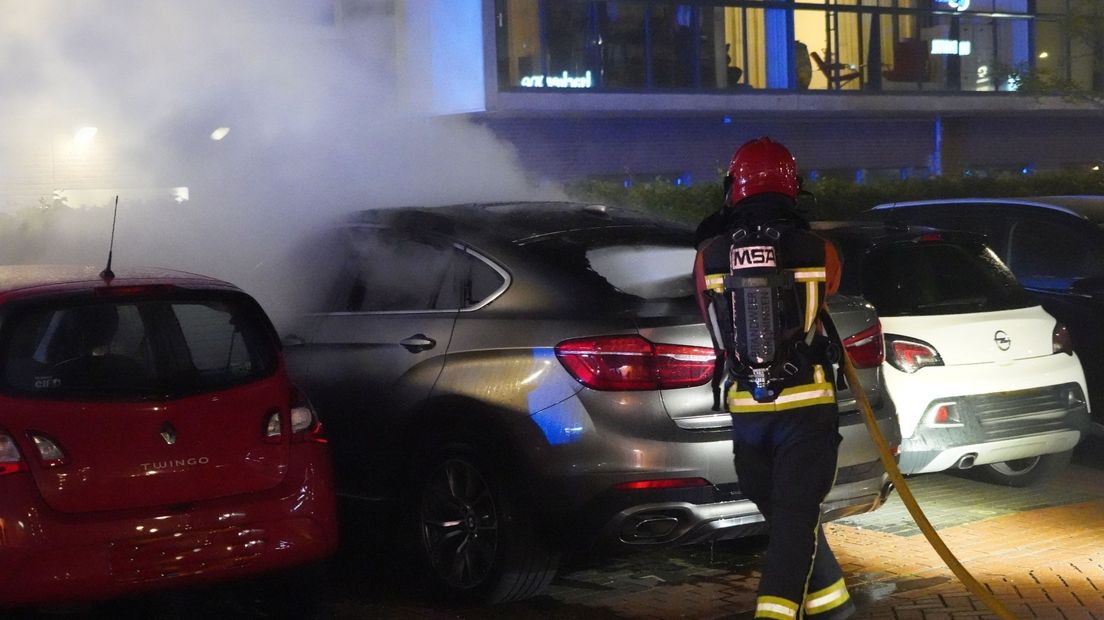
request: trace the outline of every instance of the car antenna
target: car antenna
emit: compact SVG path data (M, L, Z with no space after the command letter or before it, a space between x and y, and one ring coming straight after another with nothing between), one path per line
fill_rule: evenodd
M109 251L106 268L98 275L106 281L111 281L115 276L115 275L111 268L112 260L114 238L119 196L116 195L115 200L113 218L109 247Z

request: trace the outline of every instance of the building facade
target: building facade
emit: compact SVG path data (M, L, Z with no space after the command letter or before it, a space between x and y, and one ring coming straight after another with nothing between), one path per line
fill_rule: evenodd
M515 146L523 163L538 178L558 181L597 177L632 182L660 177L683 183L714 181L736 145L759 135L771 135L790 146L806 174L867 178L990 173L1095 166L1104 156L1104 106L1092 99L1102 43L1092 40L1093 19L1104 25L1098 2L1078 0L623 0L407 0L399 4L404 28L402 57L421 102L436 114L469 116ZM1060 85L1066 95L1047 94Z

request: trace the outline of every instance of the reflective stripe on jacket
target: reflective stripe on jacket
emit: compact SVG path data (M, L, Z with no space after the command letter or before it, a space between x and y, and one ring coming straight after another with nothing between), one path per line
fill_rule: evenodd
M833 384L827 380L823 366L816 364L813 369L814 380L810 383L784 388L776 399L770 402L757 402L750 392L740 390L736 383L731 385L726 396L727 410L731 413L759 413L781 411L822 404L834 404L836 396Z

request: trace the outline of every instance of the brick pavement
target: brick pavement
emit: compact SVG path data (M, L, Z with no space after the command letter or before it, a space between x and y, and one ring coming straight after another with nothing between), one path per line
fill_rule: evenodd
M948 546L975 577L1020 618L1104 620L1104 477L1099 470L1074 464L1058 479L1033 489L1003 488L944 474L913 477L909 485ZM733 620L749 618L757 585L763 538L629 555L569 570L556 579L546 594L533 600L490 608L469 609L435 608L409 599L338 596L339 618L446 619ZM967 591L919 533L896 494L877 512L827 524L827 535L844 568L859 610L857 620L983 620L997 618Z
M1038 489L1004 489L944 475L913 479L914 494L946 544L975 578L1020 618L1081 618L1104 619L1104 479L1097 470L1074 465L1058 479ZM857 618L891 619L996 618L966 590L915 528L900 528L900 522L906 511L898 498L878 512L827 525L829 539L848 574L848 580L862 606ZM982 518L964 522L962 515L971 512Z
M1019 618L1104 620L1104 478L1099 470L1075 465L1057 479L1040 487L1027 489L1003 488L944 474L913 477L909 485L946 544L977 579ZM745 618L754 601L757 577L758 550L742 551L718 544L718 549L705 546L624 559L622 565L608 564L568 574L556 581L546 597L548 616L532 610L528 602L495 611L471 611L460 618L509 617L541 618L726 619ZM828 524L826 533L843 567L859 608L858 619L927 620L989 619L998 618L967 590L946 566L912 522L896 494L880 511ZM553 601L571 605L556 611Z

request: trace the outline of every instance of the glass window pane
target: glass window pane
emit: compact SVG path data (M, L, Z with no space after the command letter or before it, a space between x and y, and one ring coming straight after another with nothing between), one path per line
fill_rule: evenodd
M605 2L598 5L600 39L602 66L601 73L601 83L603 87L618 88L640 88L646 85L645 9L643 5L626 2Z
M498 11L496 24L499 78L500 90L520 86L523 78L543 75L541 60L542 53L539 29L539 13L538 0L498 0Z
M690 4L670 3L651 4L649 27L651 42L653 85L659 87L687 88L692 87L714 87L717 83L716 58L723 58L723 42L719 50L715 42L720 24L715 23L715 13L723 21L723 13L712 8L705 8Z
M358 270L344 297L344 311L410 311L438 309L438 300L443 296L451 296L452 286L450 265L456 253L451 246L436 245L421 241L398 237L377 231L362 232L354 242Z
M1049 20L1038 20L1035 25L1036 41L1035 47L1036 53L1036 67L1039 74L1046 79L1065 79L1068 74L1065 37L1064 30L1060 22Z
M587 70L591 69L588 56L589 49L588 40L591 7L589 3L573 2L560 0L543 3L544 12L543 16L546 47L545 51L547 76L560 76L565 72L574 77L583 76Z
M1028 66L1028 24L1027 20L978 17L971 16L960 18L959 57L961 65L961 89L967 91L1007 91L1015 88L1009 77Z
M766 56L766 12L762 9L756 9L728 7L724 9L724 23L725 41L730 59L726 76L726 85L731 88L737 80L756 88L768 88L768 82Z
M920 37L917 17L910 15L883 17L882 64L882 90L934 90L939 86L932 81L931 42Z
M463 306L468 307L481 303L503 286L505 280L501 274L481 259L470 255L466 255L466 263L469 269L469 273L466 282L467 289L464 300Z
M245 383L270 374L275 364L275 351L259 309L236 296L219 293L189 293L186 299L154 299L71 305L46 302L14 316L7 322L0 343L2 366L0 389L49 396L125 399L153 396L177 396Z
M799 10L794 13L795 33L796 39L808 48L808 54L811 61L811 77L808 88L816 90L855 90L863 87L863 67L867 53L863 44L864 38L869 36L870 17L866 18L866 28L862 28L859 13L812 11Z

